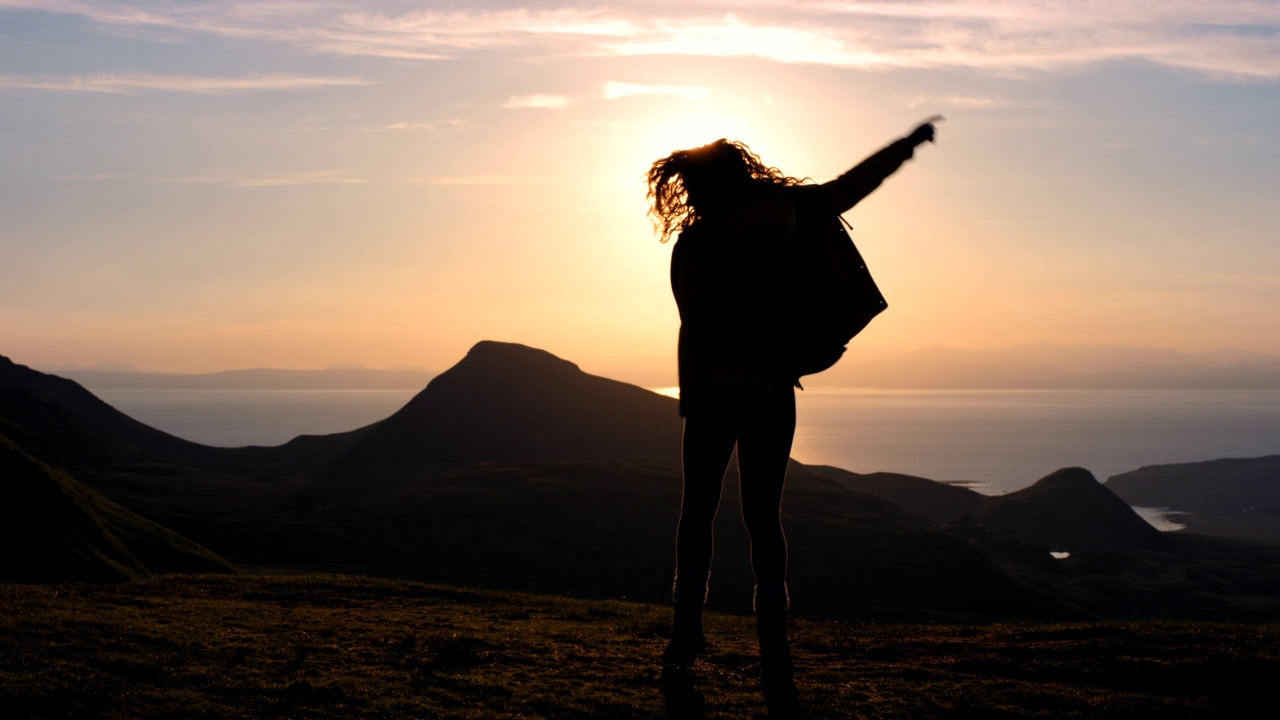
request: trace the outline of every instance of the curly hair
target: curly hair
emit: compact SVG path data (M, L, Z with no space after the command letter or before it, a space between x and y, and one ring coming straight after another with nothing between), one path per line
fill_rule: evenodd
M706 145L686 150L677 151L653 163L647 174L647 197L655 229L664 243L728 202L731 194L738 203L748 202L770 191L801 184L803 180L787 176L777 169L766 165L743 143L722 138Z

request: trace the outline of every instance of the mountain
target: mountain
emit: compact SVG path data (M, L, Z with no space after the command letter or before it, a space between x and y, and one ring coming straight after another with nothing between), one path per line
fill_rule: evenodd
M137 421L116 410L73 381L39 372L0 356L0 417L46 442L61 462L71 468L96 467L114 463L156 461L190 463L208 462L212 457L211 449L162 432Z
M1223 459L1192 463L1147 466L1109 478L1105 485L1125 501L1137 506L1164 508L1181 513L1177 520L1188 525L1190 530L1221 536L1280 542L1280 454L1256 458Z
M0 491L5 499L0 505L0 542L6 550L0 560L0 582L50 582L135 579L157 573L178 572L193 573L234 571L228 562L195 543L112 502L53 465L36 440L14 426L0 421Z
M402 409L374 427L331 465L335 471L366 471L406 465L481 461L578 460L603 460L638 457L679 457L682 427L675 400L632 385L584 373L574 364L543 351L516 344L485 341L476 344L461 362L435 378Z
M243 564L271 567L326 568L550 591L662 599L672 572L673 538L680 496L680 421L674 400L631 385L586 374L574 364L540 350L506 343L482 342L392 417L353 433L350 448L313 483L246 476L254 466L200 458L191 466L115 463L90 473L97 487ZM796 463L788 489L794 584L811 611L923 613L927 616L1003 614L1083 617L1089 612L1039 590L963 540L947 535L884 501L850 491ZM714 603L747 610L752 586L747 538L737 522L723 522ZM726 481L724 518L739 516L735 472ZM56 384L81 412L99 408L64 381ZM338 440L330 436L306 439L328 452Z
M852 491L883 499L913 514L939 523L976 522L989 529L1024 536L1063 551L1108 548L1138 548L1158 546L1163 535L1133 511L1129 505L1082 468L1064 468L1048 475L1027 488L1000 496L986 496L970 490L916 477L891 473L858 474L836 468L822 467L813 470Z
M989 497L968 489L909 475L885 472L862 474L827 466L812 466L812 470L854 492L880 498L915 515L937 522L949 522L965 516L972 516L990 501Z
M367 428L325 436L301 436L277 447L215 448L185 440L148 426L118 411L72 380L39 372L0 355L0 417L43 441L61 464L74 470L93 470L130 465L155 464L237 472L306 473L324 465L343 452L366 432Z
M1163 538L1161 533L1135 513L1129 505L1097 481L1090 472L1082 468L1064 468L1044 477L1028 488L992 498L976 513L975 520L988 527L1034 537L1060 550L1107 549L1157 546Z
M326 570L568 594L663 600L669 591L680 490L680 424L674 399L591 374L544 351L508 343L481 342L396 414L352 433L299 439L278 448L216 449L188 443L173 451L162 433L123 417L74 383L12 366L10 392L49 411L29 414L48 448L69 452L80 439L104 446L106 459L85 458L76 476L117 502L244 566L297 570ZM797 610L846 618L983 619L1026 617L1274 618L1280 615L1280 549L1185 537L1153 543L1118 500L1081 469L1057 473L1021 493L995 499L910 476L864 475L792 463L784 508L791 552L790 577ZM736 471L725 482L712 595L713 606L748 611L752 585L747 538L740 525ZM0 393L0 414L22 415L23 403L6 405ZM1064 561L1050 557L1057 550L1071 551Z

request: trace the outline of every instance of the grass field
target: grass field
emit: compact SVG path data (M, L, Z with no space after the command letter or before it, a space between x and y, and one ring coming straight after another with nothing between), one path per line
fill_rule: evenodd
M332 575L299 576L172 576L122 584L0 585L0 718L763 718L751 619L714 614L707 619L711 653L687 675L662 676L657 658L665 642L668 608L627 602L571 599ZM792 632L806 718L935 718L1276 718L1280 705L1272 687L1254 678L1280 677L1280 626L1202 623L1011 624L956 626L821 622L799 619Z

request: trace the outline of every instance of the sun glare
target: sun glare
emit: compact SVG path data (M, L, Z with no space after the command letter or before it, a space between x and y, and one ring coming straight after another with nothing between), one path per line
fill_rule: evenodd
M748 115L724 112L705 106L709 103L699 103L697 107L683 106L688 112L667 112L628 119L627 141L618 143L619 154L610 161L616 163L614 173L620 173L630 197L643 197L644 174L653 162L675 151L701 146L721 138L743 141L754 147L761 134L760 122Z
M651 161L675 151L704 145L721 138L750 142L756 130L748 119L740 116L715 113L694 112L686 115L668 116L658 119L642 131L637 145L646 149Z

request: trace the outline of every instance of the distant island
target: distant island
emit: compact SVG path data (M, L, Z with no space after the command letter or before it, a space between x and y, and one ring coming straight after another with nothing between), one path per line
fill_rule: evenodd
M1127 345L1059 345L1043 343L975 350L935 346L912 351L854 344L836 367L808 379L806 387L910 389L1142 389L1280 390L1280 355L1227 348L1200 352ZM367 369L352 363L340 363L318 370L272 369L240 369L191 374L141 371L123 362L103 362L90 367L45 366L40 369L74 380L91 389L203 389L270 390L341 389L359 390L420 389L438 373L419 368ZM593 373L647 387L665 387L675 385L675 357L647 356L640 358L609 358L586 364Z
M851 347L841 362L828 371L812 378L813 386L937 389L1179 389L1246 390L1280 389L1280 355L1229 349L1200 352L1184 352L1172 349L1121 345L1080 345L1027 344L995 349L976 350L936 347L906 351Z
M1198 352L1118 344L1096 345L1063 345L1037 343L985 349L965 349L939 346L908 350L879 347L855 341L835 367L806 379L805 388L832 387L846 388L995 390L1004 389L1152 389L1267 390L1280 389L1280 355L1227 348ZM663 387L675 385L675 358L646 356L629 358L613 357L583 364L591 372L648 387Z
M421 389L436 374L425 370L388 370L342 367L332 367L319 370L249 369L190 374L93 369L61 371L57 374L95 390L149 389L164 390L376 390Z

